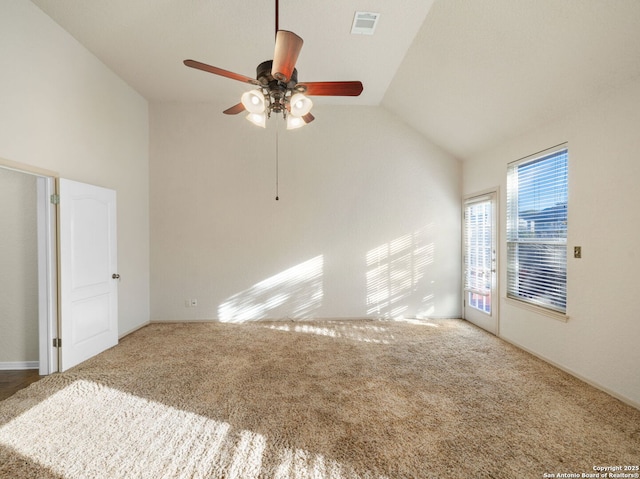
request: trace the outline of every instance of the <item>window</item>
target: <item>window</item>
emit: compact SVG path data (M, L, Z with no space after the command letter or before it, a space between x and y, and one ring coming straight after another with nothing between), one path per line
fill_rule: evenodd
M562 145L512 163L508 166L507 187L507 296L522 301L563 313L566 313L566 259L568 183L568 151L566 145Z

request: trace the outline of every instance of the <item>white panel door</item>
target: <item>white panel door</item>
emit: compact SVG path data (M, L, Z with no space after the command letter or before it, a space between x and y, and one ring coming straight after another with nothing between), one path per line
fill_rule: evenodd
M117 292L118 279L117 268L116 207L116 191L63 179L59 179L60 205L60 337L61 341L60 356L60 370L63 371L113 346L118 343Z

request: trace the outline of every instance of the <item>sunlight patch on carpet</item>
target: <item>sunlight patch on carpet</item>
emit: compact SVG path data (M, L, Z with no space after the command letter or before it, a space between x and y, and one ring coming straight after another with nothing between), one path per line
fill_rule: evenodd
M351 468L317 454L299 449L272 445L264 435L245 430L237 430L227 422L219 421L142 398L90 381L78 380L17 417L0 428L0 445L12 448L28 459L51 470L66 479L114 477L185 478L224 477L230 479L254 479L266 470L275 471L274 476L280 479L295 478L325 478L338 479L363 477ZM364 477L371 477L365 472Z
M439 326L437 323L430 319L426 318L415 318L395 317L390 320L397 322L401 322L413 325L422 326L427 326L433 328L438 328Z
M394 338L387 328L376 326L362 326L339 323L323 326L302 323L298 324L275 324L267 326L270 329L291 332L310 334L335 338L345 338L362 342L378 344L389 344Z

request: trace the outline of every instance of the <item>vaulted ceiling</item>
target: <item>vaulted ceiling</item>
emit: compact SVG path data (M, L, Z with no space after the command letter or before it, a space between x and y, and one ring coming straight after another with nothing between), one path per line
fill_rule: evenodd
M337 0L280 0L279 28L296 32L305 42L297 64L300 81L361 80L365 87L361 97L314 97L314 101L325 104L380 105L392 111L439 146L460 158L472 156L541 124L570 113L600 95L640 77L640 0ZM188 57L253 78L257 64L274 56L275 0L31 0L149 101L213 102L233 106L249 85L184 67L182 61ZM380 12L380 17L374 36L350 34L355 11Z

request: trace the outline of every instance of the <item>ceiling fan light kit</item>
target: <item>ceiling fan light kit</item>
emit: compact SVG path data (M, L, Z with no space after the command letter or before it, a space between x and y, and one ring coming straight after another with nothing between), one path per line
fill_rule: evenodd
M260 64L257 69L257 80L261 85L259 89L246 91L241 97L241 104L248 113L247 119L257 126L266 127L266 119L271 117L271 112L281 113L287 122L287 129L294 129L303 126L311 120L310 118L304 119L313 106L313 101L301 93L297 92L297 72L295 68L291 71L288 65L282 64L276 73L284 80L277 80L272 72L277 69L273 66L273 61L269 60ZM236 114L236 109L233 107L224 113ZM281 31L277 33L287 33Z
M359 96L363 89L361 81L306 82L298 83L298 76L295 65L303 44L303 39L291 31L278 29L278 0L276 0L276 36L274 56L272 60L265 61L258 65L255 79L193 60L184 60L186 66L258 86L258 89L247 91L242 95L241 102L225 110L223 114L234 115L244 111L248 112L247 119L258 126L266 128L266 119L271 117L272 113L281 114L287 123L287 129L295 129L314 121L314 116L310 113L313 103L308 96Z

